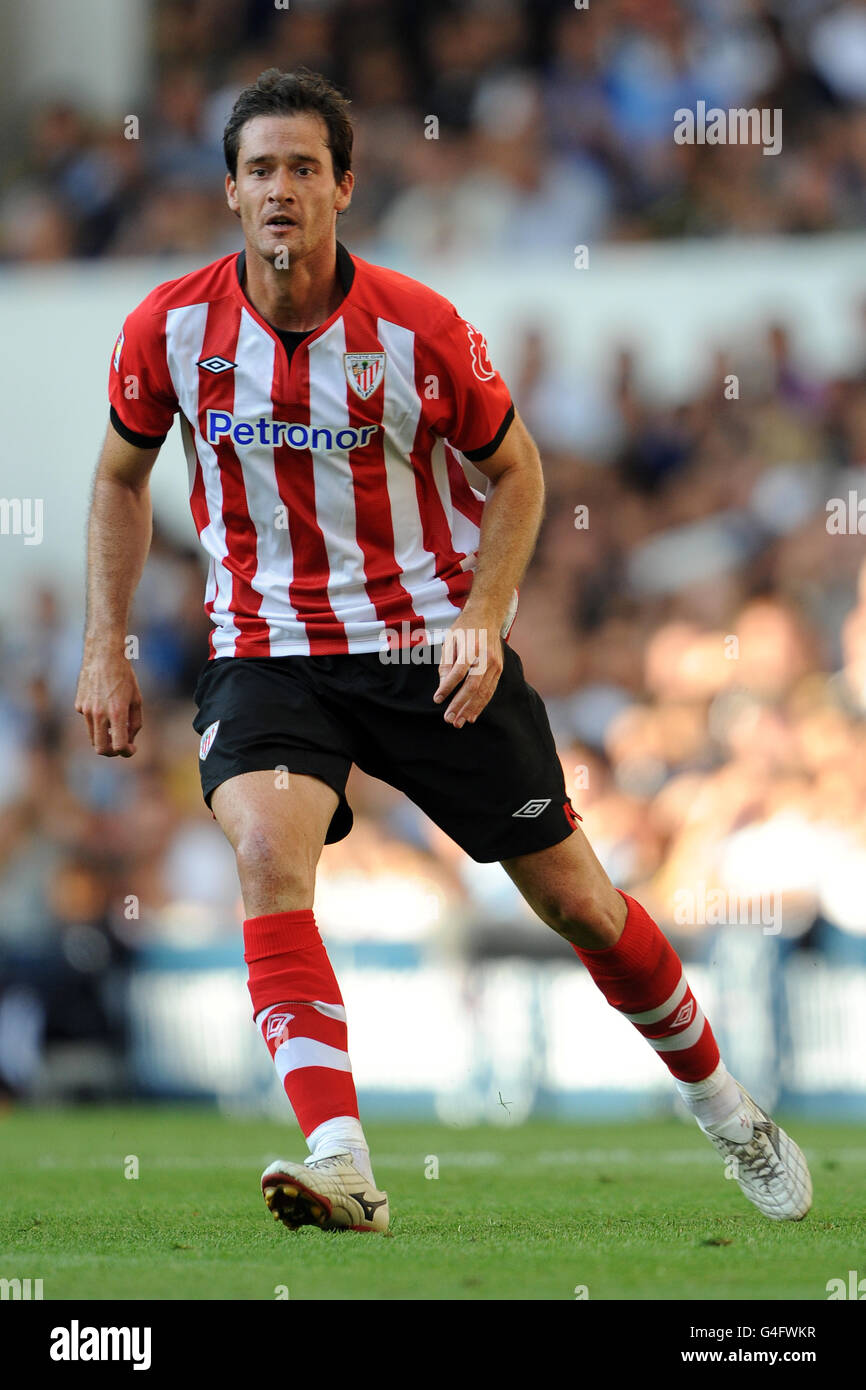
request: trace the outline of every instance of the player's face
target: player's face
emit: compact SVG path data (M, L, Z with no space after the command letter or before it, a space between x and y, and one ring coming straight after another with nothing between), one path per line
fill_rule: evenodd
M353 176L348 172L338 185L327 140L327 128L321 116L309 113L281 116L256 116L245 124L241 130L236 179L225 178L228 206L239 215L248 247L273 264L281 247L289 252L289 264L306 256L333 237L336 214L350 204Z

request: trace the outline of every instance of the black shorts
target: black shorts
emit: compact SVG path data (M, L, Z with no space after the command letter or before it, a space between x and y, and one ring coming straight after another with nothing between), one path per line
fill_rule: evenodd
M429 662L397 663L382 660L379 652L317 656L212 659L202 669L194 697L199 709L193 726L202 737L199 766L205 803L221 782L245 772L274 769L317 776L335 791L340 799L327 833L326 844L347 836L354 819L344 793L351 764L402 791L477 862L491 862L548 848L570 836L576 823L543 702L525 679L519 656L504 642L504 667L493 697L475 722L457 729L443 719L449 700L434 705L440 648L426 648Z

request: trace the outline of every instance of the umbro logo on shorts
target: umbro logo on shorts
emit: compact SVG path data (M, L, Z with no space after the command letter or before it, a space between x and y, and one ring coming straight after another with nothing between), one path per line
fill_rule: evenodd
M539 816L550 803L550 798L545 799L532 799L526 802L523 806L513 813L513 817L530 818L535 818Z
M221 721L217 720L210 725L205 731L201 738L199 756L201 761L205 760L213 744Z

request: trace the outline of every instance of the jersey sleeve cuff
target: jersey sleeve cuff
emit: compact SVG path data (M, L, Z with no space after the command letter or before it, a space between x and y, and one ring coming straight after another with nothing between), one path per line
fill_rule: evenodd
M467 459L473 462L479 462L484 460L494 453L499 447L515 416L515 408L512 402L495 436L487 445L477 449L461 451Z
M116 432L127 442L140 448L157 448L166 440L167 434L152 436L139 433L128 428L121 419L114 406L110 406L110 421Z

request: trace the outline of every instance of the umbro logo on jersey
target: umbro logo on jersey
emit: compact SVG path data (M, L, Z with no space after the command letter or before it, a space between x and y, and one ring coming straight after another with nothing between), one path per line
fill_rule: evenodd
M218 355L213 355L201 360L196 364L203 369L215 375L221 374L235 368L237 364Z
M378 387L384 376L386 355L384 351L377 352L352 352L344 354L344 365L347 382L362 400L368 399Z
M205 731L201 739L200 746L199 757L202 762L206 759L214 741L221 721L217 720L210 725Z
M518 810L512 813L513 817L532 818L538 817L550 803L550 798L545 799L532 799L528 801Z

